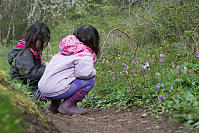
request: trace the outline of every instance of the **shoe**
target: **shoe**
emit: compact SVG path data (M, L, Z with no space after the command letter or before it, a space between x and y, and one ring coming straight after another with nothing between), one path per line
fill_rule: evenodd
M61 100L52 100L50 105L47 111L48 114L50 112L54 114L57 113L58 113L58 109L61 103Z
M59 112L63 114L70 114L68 115L77 114L85 114L89 111L87 109L79 108L77 107L77 103L82 101L84 99L85 95L89 94L88 93L81 89L80 90L70 97L63 102L58 109Z
M60 106L58 109L58 110L61 114L65 114L72 115L78 114L82 115L88 113L88 110L87 109L79 108L78 109L77 104L73 103L69 103L66 99Z

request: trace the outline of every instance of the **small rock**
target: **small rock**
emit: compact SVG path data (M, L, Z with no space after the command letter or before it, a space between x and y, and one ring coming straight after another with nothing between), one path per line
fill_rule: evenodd
M141 115L141 118L144 118L148 115L145 113Z

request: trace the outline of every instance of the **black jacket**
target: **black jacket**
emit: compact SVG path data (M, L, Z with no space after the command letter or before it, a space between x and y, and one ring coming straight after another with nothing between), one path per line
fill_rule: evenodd
M24 84L28 83L27 82L27 80L30 84L31 85L37 86L38 83L40 79L43 74L46 67L44 66L46 65L41 65L40 60L41 59L36 58L30 49L28 48L21 54L23 55L17 55L21 50L21 48L17 48L15 47L11 49L10 50L8 54L8 61L11 67L10 70L10 74L12 79L15 80L19 80L23 81Z

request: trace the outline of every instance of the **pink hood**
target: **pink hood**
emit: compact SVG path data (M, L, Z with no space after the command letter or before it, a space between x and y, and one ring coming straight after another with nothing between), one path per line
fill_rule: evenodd
M76 37L77 36L71 35L69 35L66 37L60 42L59 47L59 54L67 56L73 55L82 56L80 57L88 56L93 57L93 61L96 62L96 54L87 46L83 43L79 41Z

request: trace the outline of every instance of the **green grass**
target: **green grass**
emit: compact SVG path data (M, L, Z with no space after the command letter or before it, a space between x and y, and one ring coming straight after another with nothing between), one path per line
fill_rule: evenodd
M0 47L0 69L4 71L9 72L10 67L9 66L7 58L9 48L5 48L1 46Z

